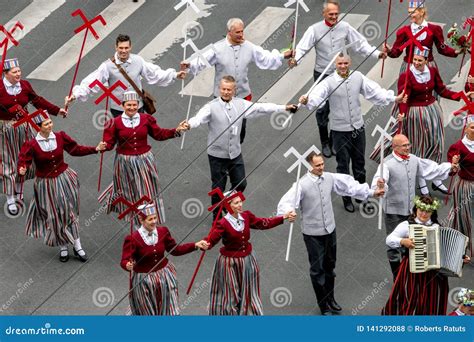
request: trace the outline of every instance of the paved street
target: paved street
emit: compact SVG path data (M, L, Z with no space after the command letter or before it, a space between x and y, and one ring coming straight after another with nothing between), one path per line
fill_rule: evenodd
M15 36L20 46L8 48L7 58L19 57L23 78L30 81L37 93L60 106L69 90L84 33L74 36L74 30L83 23L70 13L80 7L89 18L102 14L108 25L97 30L99 41L89 35L76 84L114 53L115 38L120 33L131 35L133 51L163 68L178 68L183 56L182 40L186 27L198 49L219 40L226 34L226 22L231 17L241 17L246 24L246 38L268 49L281 49L289 45L295 5L285 9L283 0L195 1L201 11L198 15L191 9L172 9L178 1L150 0L51 1L23 0L12 1L1 0L0 25L18 20L25 24L25 30ZM125 315L128 307L128 275L119 266L123 240L130 229L129 224L119 221L114 214L106 215L97 200L98 192L99 156L94 155L78 158L67 156L66 161L80 175L80 210L81 242L91 260L84 264L72 257L66 264L58 261L58 249L45 246L41 241L25 236L25 212L17 218L8 218L4 210L0 210L0 315ZM357 203L355 213L345 212L341 198L334 196L333 201L337 227L338 249L336 274L336 299L343 308L343 315L378 315L389 295L392 283L385 251L385 230L377 230L377 215L361 215ZM295 180L296 170L290 175L286 171L295 161L294 157L285 158L283 154L292 146L302 154L313 144L320 148L314 113L301 109L286 130L279 127L287 116L280 114L249 120L242 150L248 175L245 208L262 217L274 215L279 200ZM207 209L211 200L206 196L211 186L206 146L207 128L201 127L187 133L183 151L180 138L162 142L150 141L157 160L166 211L166 224L177 241L196 241L207 235L211 222ZM266 231L253 231L251 241L261 269L261 292L265 315L315 315L319 312L309 276L309 264L298 220L294 230L289 263L285 261L289 224ZM313 52L303 64L292 70L285 66L275 71L264 71L251 66L249 76L254 100L278 103L293 103L312 85ZM185 118L191 93L191 116L211 98L213 74L208 72L193 80L190 76L185 82L184 96L180 96L181 80L166 88L145 86L158 100L158 112L155 116L161 127L174 127ZM198 252L179 257L169 257L177 268L182 315L205 315L209 297L210 277L219 252L217 247L207 253L189 297L185 292L199 257ZM93 97L86 102L71 105L67 119L54 118L55 130L63 130L80 143L95 146L101 139L101 115L105 103L95 106ZM342 0L342 13L352 9L345 18L375 45L382 44L384 37L388 1L366 0ZM473 0L427 1L430 21L443 24L445 35L453 22L459 23L473 6ZM386 126L391 107L376 107L363 102L367 139L367 174L370 181L378 165L368 159L376 140L370 135L375 125ZM380 79L380 64L354 57L352 66L388 88L395 89L401 59L386 61L384 79ZM462 59L447 58L434 53L442 78L451 89L458 91L463 88L470 60L466 55L462 76L456 77ZM442 100L445 118L447 147L460 138L462 125L458 120L451 120L450 113L460 107L459 103ZM300 11L297 34L298 41L308 27L321 19L322 0L305 0L311 12ZM406 23L407 2L393 1L390 33ZM470 264L460 279L450 278L450 288L474 286L474 267ZM107 152L104 159L101 191L111 182L115 152ZM32 198L33 181L24 184L26 206ZM335 172L336 162L334 156L326 161L326 171ZM445 218L449 208L443 206L440 217ZM0 202L3 208L6 198L2 195ZM393 43L395 34L388 39Z

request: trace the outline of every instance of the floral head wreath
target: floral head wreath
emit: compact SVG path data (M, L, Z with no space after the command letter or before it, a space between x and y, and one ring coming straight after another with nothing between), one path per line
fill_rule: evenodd
M420 197L416 196L414 202L415 207L422 210L432 212L440 208L441 204L439 200L435 198L432 204L429 204L422 202Z
M456 297L458 298L456 298L459 304L462 304L466 306L474 306L474 290L471 290L466 288L462 288L457 294Z

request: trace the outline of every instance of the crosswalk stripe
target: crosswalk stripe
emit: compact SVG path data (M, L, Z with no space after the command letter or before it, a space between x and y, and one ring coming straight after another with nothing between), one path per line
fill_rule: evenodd
M287 20L294 11L293 9L289 9L276 7L266 7L256 18L245 27L245 38L257 45L263 44L266 40L270 38L275 31ZM214 68L210 68L203 71L190 82L185 87L183 91L184 95L189 95L207 97L211 96L213 92L214 76Z
M75 65L83 40L84 31L75 35L59 49L26 77L29 78L51 81L56 81L62 77L65 73ZM104 18L107 24L106 27L100 24L93 26L101 39L95 40L92 36L89 36L85 45L84 50L83 57L94 48L130 16L146 2L144 1L136 2L131 2L127 0L114 0L111 4L100 13Z
M138 54L148 61L151 61L160 57L175 43L182 39L184 34L183 28L188 27L188 31L197 30L198 35L203 35L196 21L200 18L206 17L211 14L211 8L216 5L212 5L206 4L204 0L197 0L194 2L201 12L198 14L190 7L184 10L164 29L149 43L141 50Z
M15 31L13 36L18 42L27 35L31 31L43 21L53 12L66 2L63 0L50 0L46 1L40 0L32 0L34 1L12 18L4 27L8 28L12 25L18 21L24 25L24 29ZM14 45L9 44L6 50L10 49Z
M311 49L301 61L299 65L287 73L262 96L261 102L282 103L287 103L294 97L299 94L302 94L302 89L309 81L313 79L313 73L316 55L314 49ZM369 15L355 14L347 14L343 20L347 22L357 30L369 17ZM345 14L341 14L342 17Z

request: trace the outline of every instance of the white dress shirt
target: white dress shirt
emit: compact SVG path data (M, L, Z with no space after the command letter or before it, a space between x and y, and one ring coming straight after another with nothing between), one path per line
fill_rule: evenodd
M42 151L47 152L54 151L57 147L57 142L55 134L52 131L47 138L45 138L39 133L38 132L35 138L37 141Z
M142 224L138 230L145 244L150 246L155 245L158 241L158 234L156 228L151 232L150 232L145 228L144 228Z
M140 123L140 114L138 113L134 114L131 118L124 112L123 114L122 112L121 118L124 125L128 128L133 128L137 127Z
M240 232L244 230L245 222L243 218L240 214L240 213L236 216L239 216L236 218L232 215L229 213L227 213L224 217L236 231Z

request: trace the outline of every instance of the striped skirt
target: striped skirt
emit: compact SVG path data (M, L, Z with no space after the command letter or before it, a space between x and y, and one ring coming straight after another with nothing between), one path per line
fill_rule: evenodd
M445 141L444 134L444 126L441 108L437 101L427 106L413 106L409 108L409 111L402 123L401 133L407 136L412 145L411 153L421 158L430 159L438 163L441 162L443 154ZM369 158L379 163L380 159L380 146L378 143ZM384 157L391 153L391 142L385 139L384 144ZM392 137L396 135L399 126L398 122L391 125L388 131ZM398 105L395 105L391 116L398 117Z
M158 172L153 153L150 151L141 155L130 155L116 154L114 165L114 174L113 183L99 196L99 202L106 201L107 209L107 213L113 212L120 213L124 212L128 207L122 203L112 204L115 200L121 197L133 204L137 202L142 196L147 196L157 204L157 211L159 223L165 223L164 207L159 184ZM132 212L126 216L125 220L130 222L132 216L135 217L136 224L139 224L137 215Z
M165 267L155 272L148 273L133 273L132 282L132 290L130 296L130 304L132 315L179 315L180 313L178 298L178 287L175 268L173 264L169 262Z
M26 235L36 238L44 237L44 243L49 246L60 246L74 243L79 236L79 181L76 172L69 168L58 176L53 178L42 178L36 177L34 185L34 197L31 201L27 215L26 226Z
M229 257L220 255L216 261L213 273L210 292L210 296L209 315L263 315L263 309L260 294L259 269L256 258L251 254L245 257Z
M0 121L1 144L2 148L1 155L1 171L2 183L1 192L8 195L13 195L15 192L15 185L19 181L17 173L17 164L20 150L25 141L30 140L34 136L32 131L27 124L20 125L19 127L15 128L13 126L14 121ZM34 178L34 166L32 165L27 171L26 175L21 179L26 180Z
M453 195L453 205L450 210L448 218L449 220L448 226L459 231L470 238L468 246L471 258L473 257L472 234L472 229L474 217L474 181L465 180L457 176L455 176L451 187Z
M382 311L382 315L446 315L449 286L447 277L434 270L421 273L411 273L409 269L409 259L406 255L401 263L398 275L393 286L391 294L385 307Z

